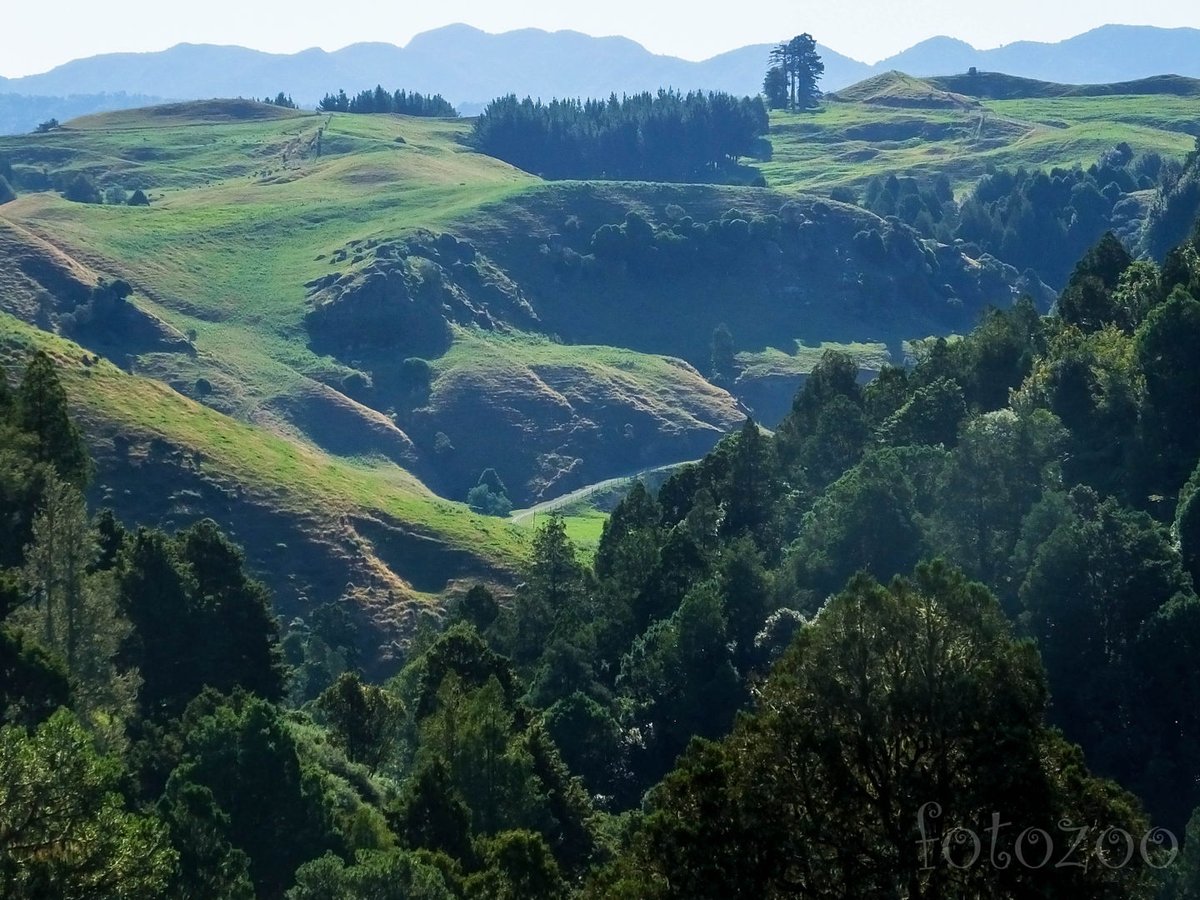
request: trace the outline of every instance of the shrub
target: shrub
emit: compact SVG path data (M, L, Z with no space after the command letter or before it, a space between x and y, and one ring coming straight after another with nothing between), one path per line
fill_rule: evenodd
M73 202L95 204L100 204L102 199L100 192L92 180L85 175L80 174L75 176L67 186L63 194L66 199Z
M142 189L136 189L129 198L126 205L133 206L150 206L150 200Z

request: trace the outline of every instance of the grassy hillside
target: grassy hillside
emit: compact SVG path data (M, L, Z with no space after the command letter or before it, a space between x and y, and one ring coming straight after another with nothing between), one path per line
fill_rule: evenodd
M171 524L210 514L239 531L260 571L300 573L279 589L294 606L350 593L387 623L465 574L509 570L521 560L529 529L472 516L459 504L484 468L496 467L521 507L627 473L700 456L747 413L776 418L825 345L849 347L868 371L903 355L906 340L968 328L986 304L1005 305L1021 287L1016 271L950 247L934 247L860 209L799 196L891 171L946 171L961 185L988 165L1084 163L1119 140L1168 153L1191 147L1186 99L1167 95L1148 107L1125 97L982 101L899 76L876 80L816 113L775 117L775 160L762 166L772 188L565 182L550 184L467 148L463 121L303 113L244 101L211 101L86 117L48 134L0 139L21 196L0 209L0 300L6 342L16 345L68 336L84 348L59 345L106 473L100 497L142 518ZM150 207L78 204L29 187L49 178L61 186L82 174L102 188L146 191ZM710 338L723 322L735 335L738 377L717 378L711 370ZM97 285L119 277L132 286L129 302L100 316ZM603 516L581 507L572 532L593 543ZM408 384L410 356L428 359L429 384ZM86 352L114 363L77 364Z
M304 612L310 600L333 600L344 587L368 609L370 621L386 635L404 627L415 608L465 576L501 577L525 556L528 532L499 520L473 515L463 506L440 499L398 467L355 463L231 418L185 398L158 381L129 374L72 343L0 313L0 364L8 371L18 372L32 349L46 350L58 361L75 412L85 424L98 469L93 490L95 500L146 524L184 525L207 515L218 519L246 548L252 567L273 585L285 614Z
M147 208L70 203L53 192L25 193L0 216L59 256L133 284L136 309L175 335L187 335L190 347L127 348L125 362L220 411L348 458L399 463L443 495L462 499L483 466L501 466L518 502L535 501L633 468L698 456L743 415L728 392L705 382L712 329L725 320L751 352L773 341L899 341L945 327L930 310L951 274L905 287L885 259L866 282L849 272L837 249L863 228L883 228L871 215L838 206L815 217L799 269L763 268L748 257L727 271L718 263L681 276L664 271L648 279L609 263L598 264L586 278L564 281L552 258L558 244L588 256L592 233L637 211L660 226L682 211L700 223L736 217L770 219L791 199L788 194L708 186L549 184L466 148L461 121L301 113L243 101L212 101L87 117L49 134L0 141L19 181L44 168L61 184L82 173L105 188L144 189L153 201ZM359 318L372 305L370 287L391 276L410 285L414 303L459 329L431 342L409 341L403 326L379 346L364 347L382 328ZM423 407L397 386L397 366L407 356L434 358L438 383ZM334 307L353 338L339 345L305 315L318 302ZM476 421L491 414L501 433L480 442ZM448 231L472 242L449 255L441 243ZM867 293L880 300L878 313L864 316ZM603 346L627 348L616 360Z
M1127 142L1136 153L1153 152L1180 157L1192 149L1200 129L1191 92L1195 82L1162 84L1157 79L1126 89L1134 91L1162 88L1157 94L1100 94L1103 87L1118 90L1121 86L1088 86L1096 95L1081 94L1077 85L1055 96L1052 85L1001 76L980 84L980 95L971 95L968 76L923 80L891 72L831 96L819 110L802 113L772 113L773 160L759 165L769 185L777 189L828 191L835 187L862 185L873 176L890 174L924 176L946 173L957 187L967 186L984 174L988 166L1040 168L1087 166L1119 142Z

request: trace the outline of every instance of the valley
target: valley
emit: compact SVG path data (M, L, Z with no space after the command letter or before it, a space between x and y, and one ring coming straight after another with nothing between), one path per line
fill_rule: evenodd
M280 53L192 42L154 53L110 53L0 82L0 891L3 900L681 900L998 898L1196 900L1200 886L1200 83L1200 29L1109 25L1054 44L1019 41L988 50L936 36L871 66L831 52L807 32L700 61L655 54L628 38L452 25L410 40L294 52L297 35L380 37L428 23L417 8L204 8L202 19L116 0L51 30L22 8L4 12L30 59L53 60L77 39L126 50L171 28L191 39L271 39ZM996 39L1095 25L1096 10L1023 9L1015 2L996 14L945 8ZM670 24L673 41L762 39L759 25L657 4L626 25ZM916 6L872 11L850 5L803 15L845 17L857 40L905 41L932 26ZM498 5L495 21L554 18Z
M11 264L0 303L4 313L72 339L106 360L105 377L72 378L81 405L91 407L102 474L97 497L142 520L174 525L209 514L229 526L244 513L168 491L124 508L122 486L138 471L110 448L113 433L171 448L139 462L179 473L192 454L209 462L188 475L201 495L227 477L243 483L262 522L241 535L256 570L268 575L287 609L340 594L349 583L383 636L404 633L404 610L445 592L473 571L505 583L525 552L529 524L478 516L461 505L483 470L495 469L516 506L529 507L620 475L701 457L748 415L773 426L825 348L850 350L867 378L888 362L908 359L914 340L968 330L985 307L1047 290L993 257L928 242L906 227L820 195L863 185L878 173L947 177L962 191L997 166L1069 167L1086 163L1121 141L1138 151L1180 155L1193 143L1188 97L1160 96L1150 117L1134 97L1046 97L1046 87L1016 86L1032 97L998 100L967 97L960 86L885 74L831 98L816 113L773 113L770 161L754 162L767 187L543 180L472 150L468 121L300 112L246 101L207 101L93 115L46 134L0 140L18 185L51 171L60 184L82 175L102 190L145 191L149 206L77 204L50 192L26 192L0 209L0 249ZM120 279L132 293L118 318L103 320L87 297L97 284ZM303 576L295 564L311 554L285 539L299 532L322 534L322 563ZM713 371L712 337L720 324L733 336L733 372ZM587 546L597 539L603 514L576 506L571 529ZM854 249L867 232L883 235L883 250ZM134 384L142 403L109 403Z

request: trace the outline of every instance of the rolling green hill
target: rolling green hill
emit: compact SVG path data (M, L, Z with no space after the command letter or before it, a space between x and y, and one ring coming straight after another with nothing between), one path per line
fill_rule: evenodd
M914 79L883 78L816 113L774 118L775 160L761 165L770 188L545 181L469 149L463 121L303 113L240 100L191 103L86 117L47 134L0 139L20 197L0 208L0 301L5 347L50 346L63 361L101 466L97 498L143 521L180 524L208 514L233 531L290 611L340 596L354 597L386 635L403 631L411 610L470 574L505 580L524 556L529 526L481 518L460 505L484 468L497 468L516 506L529 506L614 477L701 456L748 414L776 421L824 346L849 347L867 373L902 355L909 340L968 329L988 304L1005 305L1031 285L997 259L921 240L911 229L854 207L804 196L886 171L945 171L964 184L990 164L1070 164L1122 140L1168 153L1191 145L1183 99L1159 98L1150 111L1122 96L979 102ZM146 192L150 206L75 203L37 185L64 187L81 175L101 188ZM719 323L735 336L736 373L713 372L710 342ZM571 532L594 542L601 517L582 508ZM110 294L115 278L129 283L129 299Z
M1136 153L1153 152L1180 157L1192 149L1200 129L1195 100L1200 81L1168 77L1121 85L1067 86L991 74L920 79L894 72L881 75L832 95L818 111L799 113L772 113L773 158L759 166L771 188L827 192L838 186L858 186L877 175L931 176L945 172L958 189L971 185L992 166L1003 168L1043 168L1087 166L1118 143L1127 142Z

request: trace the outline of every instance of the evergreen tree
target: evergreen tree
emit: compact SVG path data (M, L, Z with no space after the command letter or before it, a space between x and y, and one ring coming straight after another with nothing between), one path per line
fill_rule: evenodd
M36 460L53 465L64 480L81 489L87 484L91 465L81 434L69 415L67 395L58 376L53 360L44 351L36 351L30 360L17 392L17 414L16 423L21 429L34 435L37 441L34 452Z
M33 543L28 547L23 578L30 601L12 620L36 636L42 645L62 658L73 683L77 712L108 748L122 748L125 724L134 713L141 678L136 670L121 671L117 663L118 650L131 631L130 623L119 613L113 581L107 573L88 574L97 556L96 537L87 519L83 498L73 486L52 476L47 483L44 504L33 524Z
M365 765L374 773L392 758L398 747L405 718L405 710L402 702L383 688L366 684L355 674L345 673L317 699L316 704L330 727L332 736L352 761Z
M148 900L165 896L176 860L163 826L152 817L129 813L120 794L121 771L116 759L97 755L92 739L67 710L60 710L32 734L17 726L0 727L0 896L20 900L50 897L113 897Z

